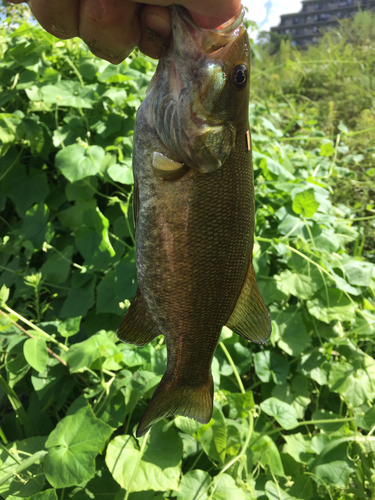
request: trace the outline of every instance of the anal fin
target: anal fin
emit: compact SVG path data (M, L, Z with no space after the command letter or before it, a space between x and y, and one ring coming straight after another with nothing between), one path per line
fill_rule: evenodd
M139 346L144 346L161 334L154 325L152 321L140 290L139 287L136 294L117 331L117 336L121 341Z
M270 336L272 327L271 326L270 316L261 296L256 280L255 272L252 263L250 263L245 281L235 308L226 325L229 328L246 339L259 344L267 342Z

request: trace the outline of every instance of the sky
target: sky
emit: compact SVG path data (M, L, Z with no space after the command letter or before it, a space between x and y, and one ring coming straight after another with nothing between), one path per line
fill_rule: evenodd
M302 7L302 2L299 0L242 0L242 4L249 8L249 19L253 20L257 23L260 30L268 30L272 27L278 25L280 21L280 15L290 13L299 12Z

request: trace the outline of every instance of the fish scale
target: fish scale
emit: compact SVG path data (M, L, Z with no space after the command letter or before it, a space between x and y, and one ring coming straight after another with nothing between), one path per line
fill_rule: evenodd
M165 373L150 402L137 430L137 437L145 434L151 426L161 419L178 414L193 418L202 423L207 423L211 417L213 400L212 360L223 326L227 325L244 337L255 342L265 342L270 334L269 316L257 288L252 262L254 223L254 193L251 154L247 146L249 88L238 89L228 80L240 63L242 74L249 63L249 49L247 35L243 25L237 23L232 33L227 27L224 32L200 29L189 23L188 13L171 6L173 39L162 58L148 93L137 114L134 136L133 167L135 183L136 256L139 289L118 330L120 340L142 346L161 334L166 338L168 360ZM211 39L221 52L183 59L183 71L178 71L185 54L197 53L200 46L212 47ZM172 181L163 171L158 159L168 158L168 166L174 166L181 177ZM199 96L201 109L208 109L207 120L194 121L192 108ZM171 131L165 112L178 121ZM181 92L176 98L176 88L169 88L178 79ZM180 39L185 41L183 49L178 45ZM181 171L181 161L189 168ZM230 139L235 132L235 142Z

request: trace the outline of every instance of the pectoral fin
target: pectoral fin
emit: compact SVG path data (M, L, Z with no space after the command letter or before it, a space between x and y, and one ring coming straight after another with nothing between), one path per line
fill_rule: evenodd
M175 181L179 179L186 174L189 169L185 164L174 161L160 153L154 152L152 165L154 173L159 177L167 181Z
M136 295L125 315L117 331L117 336L121 341L139 346L144 346L161 334L153 324L146 305L142 296L140 289L138 288Z
M229 328L246 339L256 343L263 344L269 339L271 332L271 324L269 314L261 296L256 280L254 269L252 263L250 263L245 282L235 308L226 325Z

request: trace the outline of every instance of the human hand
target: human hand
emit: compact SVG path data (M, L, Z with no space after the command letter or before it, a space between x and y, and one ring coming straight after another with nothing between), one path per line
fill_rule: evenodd
M27 0L33 14L46 31L61 39L66 39L78 36L85 42L94 54L114 64L118 64L129 55L137 45L142 52L154 58L159 58L162 51L162 45L169 40L171 33L171 24L169 10L166 6L176 3L170 0L146 0L146 3L139 3L134 0L63 0ZM236 15L240 8L241 0L178 0L178 3L186 7L197 24L204 28L215 28ZM25 0L7 0L13 3L21 3ZM158 36L150 36L150 31Z

